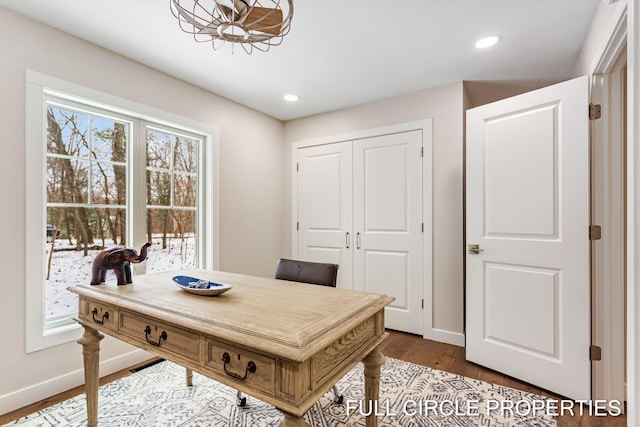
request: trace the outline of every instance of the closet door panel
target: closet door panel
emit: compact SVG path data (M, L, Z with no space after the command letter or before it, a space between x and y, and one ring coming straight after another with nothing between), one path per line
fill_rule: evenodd
M352 142L343 142L299 149L297 154L298 248L297 259L309 261L334 263L339 265L337 286L341 288L352 289L352 256L351 252L352 228Z
M422 132L418 130L362 139L354 141L354 227L355 237L354 260L354 288L365 291L383 293L397 298L386 310L385 326L389 328L419 334L423 334L422 307L422 161L421 156Z

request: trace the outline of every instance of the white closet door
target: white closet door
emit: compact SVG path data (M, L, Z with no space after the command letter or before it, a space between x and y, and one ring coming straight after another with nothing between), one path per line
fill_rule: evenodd
M352 238L352 142L343 142L306 148L298 150L298 169L297 173L298 189L298 259L317 262L326 262L339 264L337 287L348 289L353 289L351 242Z
M385 309L385 324L387 328L419 334L423 334L422 301L422 162L421 156L422 132L417 130L369 138L354 141L354 245L354 283L355 289L384 294L394 297L395 301Z

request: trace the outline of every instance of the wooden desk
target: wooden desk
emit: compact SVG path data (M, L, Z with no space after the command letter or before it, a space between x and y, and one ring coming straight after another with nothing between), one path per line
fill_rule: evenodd
M88 427L96 426L98 417L98 384L99 342L105 333L134 345L158 356L177 363L274 405L284 413L283 426L306 426L303 416L319 397L361 360L365 366L365 398L372 401L378 399L380 367L385 360L378 347L388 334L384 330L384 308L394 299L387 296L229 273L198 270L183 270L135 277L134 284L119 286L114 284L77 286L68 289L79 295L79 312L77 320L86 330L79 342L83 348L87 403ZM198 296L184 292L171 282L174 275L187 275L233 285L233 289L216 297ZM377 426L375 414L367 418L366 426Z

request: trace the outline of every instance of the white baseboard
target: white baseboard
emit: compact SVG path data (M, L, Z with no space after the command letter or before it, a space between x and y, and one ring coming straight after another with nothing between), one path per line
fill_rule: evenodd
M84 369L79 369L68 373L0 396L0 414L4 414L10 412L68 390L78 386L84 384ZM100 366L100 375L103 376L119 371L140 363L153 357L153 356L139 348L130 352L107 360L101 361Z
M465 347L465 335L461 333L457 333L443 330L435 329L435 327L432 331L432 340L462 347Z

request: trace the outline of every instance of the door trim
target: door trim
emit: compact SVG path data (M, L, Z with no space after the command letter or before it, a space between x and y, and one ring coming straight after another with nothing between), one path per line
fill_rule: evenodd
M640 425L640 274L640 238L638 234L640 229L640 151L637 146L640 141L640 120L638 116L640 112L640 31L638 27L640 23L640 8L637 1L629 1L627 18L629 31L627 35L628 74L627 99L627 228L627 358L627 399L628 405L627 422L629 426Z
M624 146L625 80L626 55L623 45L619 63L609 63L604 73L592 75L591 102L601 104L603 113L601 119L592 122L591 133L592 157L592 223L602 226L602 240L592 242L592 344L602 347L602 360L592 362L592 387L594 399L624 401L625 395L624 362L624 298L625 270L624 249L625 245Z
M297 253L298 248L296 220L298 216L297 207L297 181L296 177L298 157L298 150L302 148L373 137L416 130L422 130L422 145L423 149L422 160L422 220L424 224L423 239L423 266L422 293L424 301L423 318L423 339L433 339L463 346L465 341L453 332L450 337L443 331L434 331L433 326L433 293L432 288L433 266L433 251L432 234L433 212L433 129L431 117L421 120L333 135L296 141L292 143L291 160L292 158L291 173L292 190L291 197L291 241L292 253Z
M591 102L602 104L602 118L594 122L591 128L592 162L592 223L602 225L604 240L592 244L592 343L602 347L603 359L592 363L592 395L593 399L616 400L627 400L627 390L624 371L625 355L624 315L620 309L624 306L625 264L624 260L625 236L625 177L619 173L624 167L624 124L625 80L629 77L621 70L627 63L627 38L628 34L627 5L622 2L614 13L615 18L606 33L605 42L596 56L589 73L591 77ZM634 140L629 135L627 144ZM633 286L628 278L627 286ZM628 111L626 116L632 119ZM632 359L627 356L627 363Z

